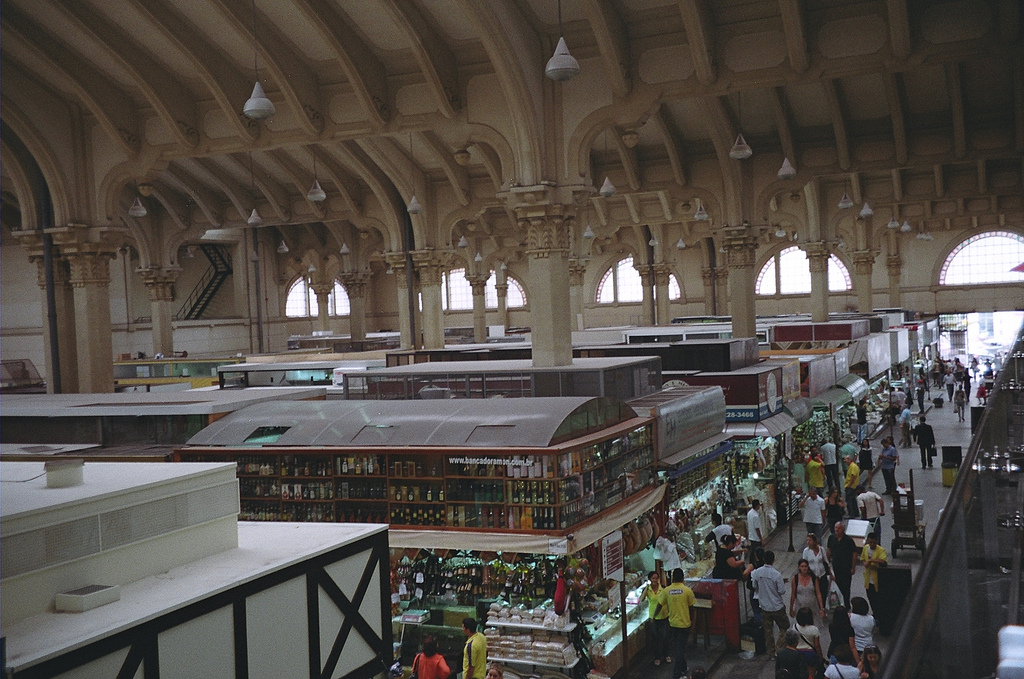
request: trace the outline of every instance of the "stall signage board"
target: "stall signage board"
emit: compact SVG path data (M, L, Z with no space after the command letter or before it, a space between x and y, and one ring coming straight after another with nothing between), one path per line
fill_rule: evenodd
M658 430L658 458L663 459L717 433L721 432L725 421L726 405L723 391L719 388L707 388L680 398L650 407L651 415L656 418Z
M617 530L604 537L601 542L602 564L603 573L605 578L621 582L624 578L624 559L622 539L622 532Z
M725 397L727 422L755 422L777 414L782 411L783 401L782 368L777 364L766 366L762 364L755 367L724 373L701 373L686 379L687 383L712 386L717 385L722 387Z

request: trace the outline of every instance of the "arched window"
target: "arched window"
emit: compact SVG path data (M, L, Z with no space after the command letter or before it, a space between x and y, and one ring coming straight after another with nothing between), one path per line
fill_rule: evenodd
M596 301L600 304L639 302L643 300L643 289L641 277L633 265L633 259L630 255L609 268L597 286Z
M447 272L442 275L442 309L455 311L460 310L471 310L473 306L472 297L472 288L466 277L464 267ZM523 287L517 280L510 276L505 276L508 286L506 302L507 308L521 308L526 306L526 297ZM496 273L492 270L485 286L485 307L489 309L497 309Z
M811 292L811 278L809 265L805 252L795 245L784 249L768 260L758 274L755 285L756 295L767 296L778 294L806 294ZM847 269L835 254L831 254L828 261L829 291L846 291L852 288L851 278Z
M308 280L304 277L298 277L289 288L286 299L285 312L286 317L309 317L318 315L318 307L315 292L308 286ZM346 290L340 282L335 281L333 291L329 294L328 303L328 315L333 316L345 316L350 314L350 301Z
M673 301L681 299L681 288L677 278L674 274L670 274L668 287L669 295L669 299Z
M943 263L939 276L939 285L962 285L1024 281L1024 273L1010 271L1024 262L1024 235L1003 231L995 231L978 234L967 239L956 246Z

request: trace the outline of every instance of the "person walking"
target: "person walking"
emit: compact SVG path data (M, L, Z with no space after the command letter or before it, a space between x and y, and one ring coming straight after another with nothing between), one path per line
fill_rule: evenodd
M861 597L855 597L851 603L850 623L854 630L855 638L855 649L862 654L873 645L873 632L876 622L874 616L869 613L868 601Z
M911 434L911 422L912 412L909 404L902 409L898 418L898 423L900 427L901 435L901 447L909 447L912 445Z
M878 494L861 486L859 489L862 491L858 496L857 501L861 516L865 520L873 522L871 533L880 539L881 533L881 526L880 517L885 515L883 499Z
M778 627L780 638L789 627L789 619L787 615L785 602L786 588L783 577L774 566L775 556L773 550L766 550L764 554L764 565L754 570L751 574L751 579L754 588L757 593L760 604L766 651L773 660L776 656L779 645L774 628Z
M835 443L827 441L819 446L819 451L824 468L827 483L829 488L841 488L838 464L837 451Z
M825 503L824 499L819 496L817 488L812 485L798 506L803 508L803 519L808 533L813 533L820 542L822 531L822 527L826 518Z
M696 600L694 593L684 582L685 575L682 569L676 568L673 572L673 582L665 591L663 602L659 604L656 610L656 615L661 613L662 608L667 608L670 631L673 639L675 662L671 679L681 679L687 673L687 664L685 652L693 617L692 610Z
M870 486L874 472L874 468L873 455L870 442L867 438L861 442L858 454L858 465L861 471L866 477L861 481Z
M813 673L816 678L821 670L822 662L822 651L820 643L820 631L814 623L814 614L810 607L802 607L795 614L795 628L801 638L797 645L797 650L804 654L808 667L815 671Z
M818 581L818 586L823 606L827 601L831 579L831 568L827 558L826 551L812 534L807 535L807 544L802 553L802 559L807 561L812 573Z
M448 679L451 671L443 655L438 652L436 637L428 634L423 640L420 654L416 655L413 661L413 675L421 679Z
M962 389L958 389L954 392L953 401L954 412L957 416L959 422L965 422L965 412L967 401L967 393ZM984 388L983 385L979 387L979 391Z
M824 469L824 465L816 446L812 446L809 457L805 465L805 474L807 485L811 488L815 488L819 494L823 493L825 485Z
M671 662L668 650L669 621L667 609L659 612L658 606L663 603L666 589L661 586L659 573L652 570L649 574L649 583L644 589L640 597L640 601L647 600L649 608L649 617L651 624L650 644L653 654L655 665L661 665L662 659Z
M855 662L859 660L859 655L855 643L855 632L852 626L848 610L845 606L837 606L833 612L833 618L828 628L830 641L826 655L831 658L839 647L845 647Z
M879 457L879 464L885 483L885 489L883 494L893 494L896 488L895 473L895 469L899 462L899 453L895 445L892 436L884 438L882 443L883 447Z
M748 555L763 545L763 538L760 514L759 512L761 504L759 500L755 498L750 500L751 508L747 514L747 523Z
M828 540L826 554L832 569L832 574L846 606L850 606L850 597L852 578L855 572L858 558L858 552L855 541L846 533L846 526L842 523L837 523L835 528L835 532Z
M867 397L865 396L860 399L856 406L857 440L858 444L862 442L867 436Z
M860 477L861 471L860 467L855 460L853 454L848 454L844 456L844 460L847 466L844 482L844 495L847 511L851 519L860 517L856 499L858 494L857 488L860 484Z
M825 670L824 675L825 679L861 679L861 673L857 661L852 652L849 646L839 646L835 648L834 662L829 662Z
M841 495L839 488L831 488L825 500L826 517L825 518L826 526L829 532L833 531L833 527L837 522L842 521L846 512L846 504Z
M879 583L878 574L879 568L888 565L887 553L885 549L878 544L878 535L869 532L866 539L866 543L862 550L860 559L864 569L864 585L872 611L877 611L877 605L879 601Z
M916 385L916 396L919 408L919 412L923 413L925 411L924 402L926 389L924 380L918 377Z
M935 454L935 447L936 443L933 428L927 422L927 418L921 414L918 425L912 431L913 437L919 446L921 458L922 468L933 467L932 459Z
M484 679L486 672L487 644L486 637L477 630L477 620L466 616L462 623L463 631L467 639L463 652L463 679Z
M952 399L956 380L951 369L948 369L942 379L942 382L946 389L950 402Z

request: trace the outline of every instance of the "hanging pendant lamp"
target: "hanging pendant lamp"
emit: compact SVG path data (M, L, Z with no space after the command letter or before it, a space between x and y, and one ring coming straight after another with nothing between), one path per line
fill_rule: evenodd
M592 228L590 224L588 223L582 235L583 239L591 239L595 238L595 233Z
M281 240L277 250L278 254L287 254L290 250L285 241Z
M861 218L866 218L874 215L874 211L866 201L859 214Z
M422 213L424 209L414 194L407 206L408 213L414 215Z
M599 191L600 195L607 198L612 196L616 194L616 189L610 180L610 179L607 175Z
M901 232L906 233L912 232L912 228L909 222L910 221L905 220L900 228Z
M131 217L138 218L146 216L148 213L140 198L136 197L132 205L128 210L128 213Z
M655 247L659 245L659 241L657 240L656 236L652 236L652 237L647 244L651 247Z
M785 238L787 235L787 233L780 225L775 232L775 236L779 238Z
M794 178L797 174L795 169L790 162L788 158L784 158L783 162L777 173L777 177L780 179L786 180Z
M745 159L751 157L752 153L752 148L747 143L742 133L739 133L733 146L729 153L730 158L737 160Z
M704 221L708 219L708 214L705 209L702 203L700 203L697 210L694 214L694 219L698 221Z
M346 255L350 254L350 250L346 242L343 241L342 247L340 249L340 254L342 255Z
M263 224L263 220L255 206L247 220L248 225L253 227L257 227Z
M457 244L457 247L462 248L467 248L469 243L465 235L461 235L459 240Z
M900 227L899 222L894 218L896 217L891 217L887 224L887 228L892 229L896 229Z
M679 250L682 250L686 248L686 245L683 239L679 238L676 244L676 248Z
M245 103L243 107L243 114L247 117L254 120L264 120L274 115L276 111L274 104L266 95L259 80L258 69L258 44L256 30L256 13L255 0L252 3L253 27L254 73L255 84L249 99Z
M580 71L579 63L569 52L564 36L564 32L562 28L561 9L561 0L558 0L558 13L559 33L560 37L552 56L548 61L545 68L545 76L554 81L566 81L578 75Z
M481 252L477 252L474 258L475 263L480 263L484 261L484 257L483 259Z
M837 206L841 209L847 209L853 207L853 201L845 190Z
M307 194L307 199L312 202L321 202L325 200L327 196L318 181L315 178L313 184Z

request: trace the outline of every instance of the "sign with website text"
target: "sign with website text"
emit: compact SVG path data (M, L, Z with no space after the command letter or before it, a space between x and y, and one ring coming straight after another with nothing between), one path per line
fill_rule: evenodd
M615 531L602 538L601 545L603 572L605 578L621 582L624 578L624 557L621 531Z

